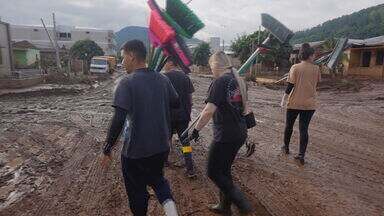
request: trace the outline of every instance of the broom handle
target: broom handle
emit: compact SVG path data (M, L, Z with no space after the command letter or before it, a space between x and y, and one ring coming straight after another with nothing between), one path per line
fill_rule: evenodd
M259 54L261 50L260 48L257 48L255 51L247 60L241 67L238 71L239 75L243 75L246 71L248 71L250 67L253 63L256 58ZM262 45L266 45L270 40L270 35L263 41Z
M169 58L169 56L163 56L161 60L157 66L155 70L156 72L160 72L163 68Z
M158 59L162 51L162 49L160 48L156 48L153 56L150 62L149 67L149 68L153 70L156 65L156 64L158 61Z
M161 52L158 59L156 61L154 65L154 68L153 68L156 72L159 66L165 58L166 57L163 52Z
M186 133L187 135L188 133L192 127L194 127L198 121L200 117L200 113L198 116L186 130L182 132L184 133L181 134L181 137L184 137Z

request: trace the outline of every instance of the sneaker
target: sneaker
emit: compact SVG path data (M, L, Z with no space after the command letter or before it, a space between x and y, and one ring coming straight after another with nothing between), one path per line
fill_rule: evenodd
M283 153L288 155L289 153L290 155L289 147L286 147L284 144L281 148L281 149Z
M304 166L305 162L304 158L298 155L293 158L298 161L302 166L303 164Z
M220 199L218 204L210 206L209 209L212 212L216 214L227 215L225 216L230 216L232 215L231 208L231 201L226 197L224 195L221 191L220 193Z

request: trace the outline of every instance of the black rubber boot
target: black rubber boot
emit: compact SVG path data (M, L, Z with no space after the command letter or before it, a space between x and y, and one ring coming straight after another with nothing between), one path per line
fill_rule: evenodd
M295 156L294 159L298 161L301 165L304 165L305 163L304 157L303 157L299 155Z
M230 193L231 193L232 203L236 205L236 206L239 210L240 214L245 216L246 215L250 215L252 211L252 207L251 205L244 195L239 189L235 187Z
M214 213L224 215L232 215L231 208L231 202L221 191L220 194L220 199L219 203L210 207L209 210Z
M188 154L184 154L184 156L186 171L187 177L191 178L195 178L197 176L196 173L194 164L192 158L192 154L190 153L186 153Z
M281 149L283 153L288 155L289 153L290 155L289 147L285 145L284 144L281 148Z

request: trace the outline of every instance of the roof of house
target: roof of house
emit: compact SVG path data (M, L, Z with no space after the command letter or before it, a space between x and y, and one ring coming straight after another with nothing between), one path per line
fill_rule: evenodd
M315 41L313 42L308 42L308 44L312 47L316 47L321 45L326 41ZM299 50L303 43L299 43L301 44L294 44L293 46L293 50Z
M4 22L0 20L0 24L6 25L10 25L8 24L10 23Z
M362 39L350 39L348 40L348 44L354 46L375 46L384 45L384 35L376 37L360 40Z
M373 46L377 46L384 45L384 35L381 36L364 39L348 39L348 43L347 41L348 47L358 47ZM312 42L308 42L311 47L315 47L323 44L326 41L316 41ZM294 45L293 46L293 50L299 50L302 44L296 44Z
M51 41L36 40L32 40L34 41L25 41L31 44L34 48L32 49L37 49L43 52L54 52L55 50L50 42ZM67 49L69 47L69 43L71 43L71 41L60 41L59 44L60 47L61 45L60 53L63 49L63 48ZM19 41L14 41L14 45L16 43L19 43L24 41L26 40L21 40Z
M36 47L32 44L29 42L25 40L22 40L24 41L14 42L12 43L12 47L15 49L37 49L37 47Z

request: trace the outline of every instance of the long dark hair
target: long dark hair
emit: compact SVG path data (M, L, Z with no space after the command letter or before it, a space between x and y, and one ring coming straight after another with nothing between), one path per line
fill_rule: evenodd
M304 60L304 61L309 59L309 57L313 55L315 51L314 50L308 43L303 43L299 51L299 58L300 60Z

